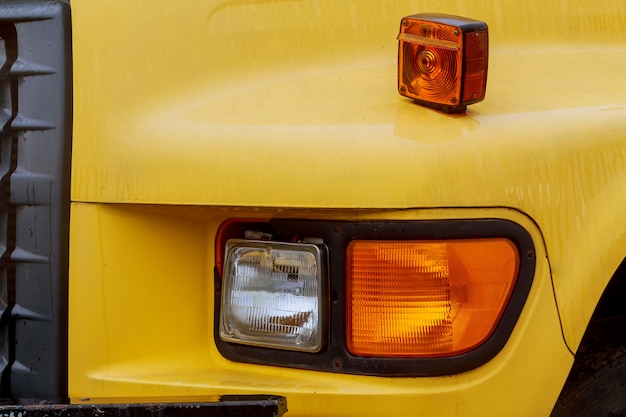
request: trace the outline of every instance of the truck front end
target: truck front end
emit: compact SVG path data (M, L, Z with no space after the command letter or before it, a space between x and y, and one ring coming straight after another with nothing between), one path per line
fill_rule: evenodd
M27 60L7 52L5 92L12 107L4 132L17 129L26 100L44 103L64 94L64 99L53 107L63 127L28 127L3 139L16 149L6 164L4 182L10 183L7 223L17 236L4 258L12 260L7 289L10 344L1 390L6 398L62 400L82 409L131 404L208 404L221 398L236 399L258 411L274 400L271 412L282 413L286 397L290 416L477 415L549 415L560 395L584 333L603 292L626 255L625 200L619 196L626 180L626 45L621 34L626 27L626 11L617 0L564 5L558 1L511 4L439 2L201 1L156 4L144 1L74 2L18 2L24 9L52 7L60 38L45 29L35 40L64 50L63 91L10 99L34 78L50 85L49 73L25 76L16 64ZM477 18L489 25L489 72L485 100L453 115L420 105L398 94L398 28L402 18L422 11ZM59 133L58 170L22 176L19 147L42 139L45 132ZM19 283L33 281L34 270L22 271L21 252L33 253L32 263L56 271L41 278L53 287L28 306ZM54 327L48 343L29 342L54 355L20 347L20 332L32 322ZM19 383L20 370L32 380L51 375L39 394ZM38 245L22 251L21 236L51 247L44 263ZM57 195L51 214L43 214L39 196ZM24 16L2 24L4 33L26 26ZM27 210L37 211L39 218L18 220ZM47 147L39 159L53 159ZM23 176L24 198L18 199Z

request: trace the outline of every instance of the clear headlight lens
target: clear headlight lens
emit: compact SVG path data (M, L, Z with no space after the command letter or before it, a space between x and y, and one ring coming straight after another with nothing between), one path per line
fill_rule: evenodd
M229 342L310 352L317 352L322 349L323 339L324 283L326 279L324 247L312 244L300 243L286 243L232 239L227 242L225 266L223 275L220 326L220 335L223 340Z

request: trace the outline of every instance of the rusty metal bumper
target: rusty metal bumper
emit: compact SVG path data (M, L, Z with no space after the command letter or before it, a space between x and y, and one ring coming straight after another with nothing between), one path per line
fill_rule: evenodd
M287 411L286 398L278 396L255 395L253 396L222 396L216 401L206 402L150 403L133 404L129 403L119 404L39 404L17 405L0 405L0 416L25 417L280 417Z

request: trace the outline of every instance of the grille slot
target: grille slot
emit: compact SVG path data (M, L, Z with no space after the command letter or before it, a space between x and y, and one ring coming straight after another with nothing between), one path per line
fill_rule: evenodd
M61 1L3 1L0 5L0 308L0 396L5 400L57 400L67 397L67 290L69 211L69 175L71 131L71 48L69 3Z

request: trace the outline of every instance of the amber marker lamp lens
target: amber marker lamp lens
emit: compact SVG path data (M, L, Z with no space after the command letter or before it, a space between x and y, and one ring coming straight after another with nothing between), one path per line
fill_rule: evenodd
M502 238L486 238L438 241L393 241L357 240L350 243L347 250L347 342L349 352L354 355L368 357L447 357L461 354L477 347L488 339L498 324L516 283L520 262L517 248L510 240Z
M400 26L398 56L398 88L401 95L414 99L418 103L450 113L465 112L467 105L482 101L485 95L488 63L488 29L486 23L476 20L455 16L439 14L417 14L402 18Z

